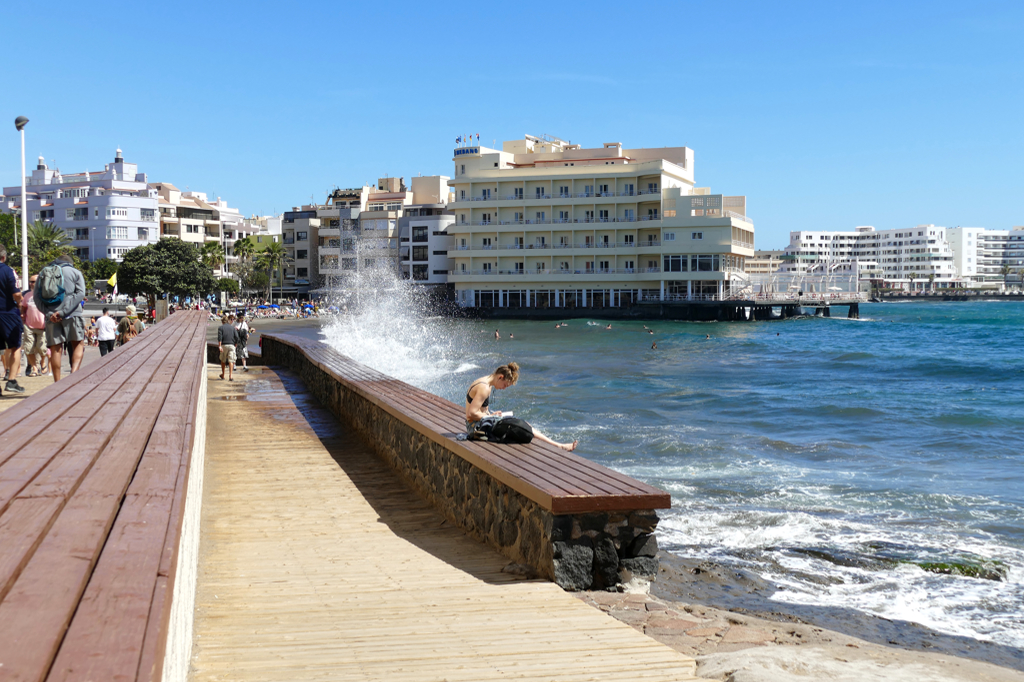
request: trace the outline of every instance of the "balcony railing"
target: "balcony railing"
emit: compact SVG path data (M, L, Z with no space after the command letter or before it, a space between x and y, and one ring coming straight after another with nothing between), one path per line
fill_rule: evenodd
M483 195L463 197L456 200L461 202L468 201L472 202L485 201L514 201L559 199L580 198L631 197L647 195L661 195L661 189L649 189L645 190L596 192L592 191L543 194L509 195Z
M548 244L526 244L470 245L453 247L449 250L465 251L470 250L510 250L555 249L575 248L579 249L602 248L620 248L657 247L661 245L661 240L626 242L570 243Z
M551 269L530 270L522 269L500 270L496 269L484 270L468 270L448 271L449 276L466 275L556 275L565 276L570 275L617 274L660 273L662 268L613 268Z
M499 220L462 221L457 225L475 226L499 225L503 226L514 225L539 225L572 224L619 223L632 223L637 222L660 221L663 217L656 215L648 215L639 217L631 216L600 218L550 219Z

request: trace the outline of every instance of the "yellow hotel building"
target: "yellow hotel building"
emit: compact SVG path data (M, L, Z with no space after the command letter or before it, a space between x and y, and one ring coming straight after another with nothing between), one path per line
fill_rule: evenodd
M690 148L624 149L620 143L606 143L600 148L583 148L555 138L529 136L503 143L501 150L469 145L454 149L454 176L448 182L453 194L449 208L456 220L448 230L455 243L448 256L455 262L448 279L461 306L485 308L626 308L647 302L722 301L745 283L744 260L754 254L754 225L746 215L746 197L711 194L707 188L694 188L694 155Z

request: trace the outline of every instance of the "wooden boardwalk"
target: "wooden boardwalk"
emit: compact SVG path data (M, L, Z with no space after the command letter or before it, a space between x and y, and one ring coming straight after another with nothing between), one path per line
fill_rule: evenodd
M210 366L207 455L191 680L379 680L421 682L432 680L691 680L695 661L611 618L548 582L526 580L502 571L508 560L454 528L398 481L362 443L315 403L295 376L265 368L235 374L235 382L220 381Z

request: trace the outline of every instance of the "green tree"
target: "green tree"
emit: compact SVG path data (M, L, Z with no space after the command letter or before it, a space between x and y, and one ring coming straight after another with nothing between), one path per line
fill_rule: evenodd
M230 296L237 296L239 289L239 284L237 280L228 277L224 277L217 280L217 289L226 293Z
M12 254L20 254L20 248L15 248L15 231L20 229L20 225L17 221L16 216L9 214L0 214L0 241L5 247L10 257L13 258Z
M118 271L118 262L108 258L103 258L91 262L87 266L90 280L89 284L91 285L93 280L107 280Z
M72 253L74 249L66 230L48 222L37 221L27 226L29 261L29 267L30 273L36 273L59 256ZM80 267L80 263L75 263L76 267Z
M936 277L937 276L933 273L928 274L929 290L934 291L934 281Z
M118 270L118 289L129 294L145 294L153 306L158 295L165 293L182 297L199 295L216 290L217 285L210 267L200 261L199 249L192 244L175 238L162 238L159 242L134 248L126 253Z
M260 255L258 259L259 266L267 272L269 289L269 296L272 301L272 273L276 270L283 272L284 268L294 260L288 256L286 249L280 242L271 242L267 247Z
M225 254L224 249L220 243L216 242L206 242L201 249L201 261L213 270L215 270L224 264L225 260Z
M236 241L234 245L234 254L242 261L251 260L255 252L255 246L249 236Z
M1010 265L1005 264L1000 268L1000 272L1003 278L1003 289L1005 290L1007 287L1007 283L1008 277L1011 272Z

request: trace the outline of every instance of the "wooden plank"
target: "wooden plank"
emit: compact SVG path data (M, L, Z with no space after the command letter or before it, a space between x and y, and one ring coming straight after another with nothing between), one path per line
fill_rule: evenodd
M202 338L193 332L187 351L178 358L178 366L155 382L166 383L168 390L137 470L56 658L48 680L58 681L118 679L136 675L151 609L170 519L177 526L171 510L185 491L176 489L180 473L191 453L191 433L181 427L193 418L196 407L193 391L201 346L196 341L205 342L205 330ZM117 627L97 628L95 624L117 622Z
M169 383L163 378L177 366L165 359L152 373L139 373L130 381L130 392L138 394L111 439L77 488L0 605L0 658L10 679L39 679L48 667L74 610L113 520L166 394ZM178 325L169 325L164 328L172 342ZM133 388L139 383L144 385L140 394Z
M0 562L0 601L12 587L34 550L66 503L66 499L71 496L107 447L113 434L118 433L119 426L126 412L133 406L160 365L153 362L151 371L141 368L128 376L126 383L120 386L105 403L93 405L94 412L74 439L51 455L49 451L42 450L38 459L28 460L40 465L17 493L16 500L38 500L31 504L23 503L6 507L1 517L8 529L16 529L18 536L14 542L25 554L18 561ZM138 433L130 433L121 437L138 442ZM0 545L6 546L8 541L4 533L0 531ZM24 458L19 458L7 464L21 464ZM11 483L12 487L19 481L5 480L0 483ZM26 542L32 534L36 538L31 542ZM175 336L170 336L168 340L173 344Z

